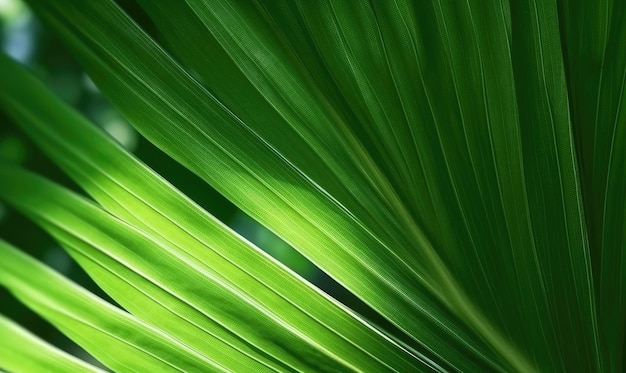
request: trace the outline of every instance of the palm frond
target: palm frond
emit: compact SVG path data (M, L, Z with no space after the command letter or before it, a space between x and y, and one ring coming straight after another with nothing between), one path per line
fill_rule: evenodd
M101 91L139 133L290 245L370 307L396 329L382 326L335 300L237 234L59 100L32 75L7 57L0 57L0 104L30 138L88 194L93 201L17 167L0 165L0 198L45 228L127 313L87 294L4 243L0 245L3 270L0 283L113 370L248 371L619 371L623 365L626 255L626 121L622 104L626 69L626 50L619 45L626 33L625 4L609 1L585 4L575 1L356 1L138 1L164 39L155 40L113 1L31 1L31 8L68 46ZM0 367L19 370L21 361L0 356ZM40 343L14 333L21 346ZM40 360L58 353L48 347ZM71 319L90 321L74 328Z

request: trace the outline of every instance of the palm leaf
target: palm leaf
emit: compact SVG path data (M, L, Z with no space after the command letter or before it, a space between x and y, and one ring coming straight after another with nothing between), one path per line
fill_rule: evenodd
M319 290L236 234L54 97L34 77L6 58L0 58L0 103L28 135L100 205L29 173L7 165L0 168L0 197L49 231L107 293L129 312L146 345L146 356L132 350L122 359L181 370L282 371L618 371L622 368L625 319L626 129L622 105L626 68L626 53L618 45L625 32L624 4L609 1L589 4L571 1L382 1L139 1L165 39L160 45L112 0L83 1L32 1L32 10L66 42L102 92L141 134L305 256L398 329L377 325ZM18 295L22 289L69 287L61 281L42 285L15 275L2 283ZM10 248L1 253L33 272L48 273ZM111 368L124 370L105 348L87 350ZM81 344L90 343L60 317L50 321ZM59 299L57 308L78 313L80 300ZM53 314L31 297L22 300L46 318ZM113 306L104 304L99 312L119 315Z

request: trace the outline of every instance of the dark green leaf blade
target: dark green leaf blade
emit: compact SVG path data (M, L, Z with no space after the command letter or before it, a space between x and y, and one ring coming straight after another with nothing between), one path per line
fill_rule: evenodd
M625 143L626 119L624 115L624 93L626 81L626 51L623 45L626 34L626 4L621 1L611 1L577 2L568 0L559 2L559 16L561 21L561 37L565 54L565 66L576 147L579 161L591 251L601 347L606 371L622 371L624 366L624 347L626 332L626 241L625 235L626 187Z

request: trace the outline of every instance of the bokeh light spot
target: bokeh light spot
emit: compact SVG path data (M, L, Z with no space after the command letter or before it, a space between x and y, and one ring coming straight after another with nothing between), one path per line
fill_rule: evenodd
M102 123L102 128L112 137L117 141L124 147L130 151L134 150L136 148L138 139L137 134L133 128L127 123L121 119L112 119Z
M17 0L0 0L0 18L7 20L13 19L21 13L25 11L25 6L23 1Z
M21 63L27 64L33 56L35 49L35 20L31 12L25 7L18 7L16 8L11 5L0 6L0 13L6 23L4 29L4 37L2 41L2 49L5 53ZM6 0L0 0L4 2L12 3L12 1Z

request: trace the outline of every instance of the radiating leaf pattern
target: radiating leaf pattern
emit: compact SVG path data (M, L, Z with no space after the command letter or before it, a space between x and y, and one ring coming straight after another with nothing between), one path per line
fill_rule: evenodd
M111 369L122 371L464 371L620 372L623 367L626 309L626 118L622 103L626 78L626 5L619 1L527 0L263 1L137 0L159 31L156 41L113 1L28 1L39 18L63 39L102 92L138 132L293 247L388 321L395 329L380 326L322 292L234 232L52 95L35 77L7 57L0 57L0 105L24 132L90 196L90 200L18 167L0 164L0 198L45 228L124 311L96 298L2 242L0 283ZM0 354L0 368L35 371L53 360L59 370L92 369L48 346L30 360L28 347L44 345L2 318L0 324L17 341L15 358Z

